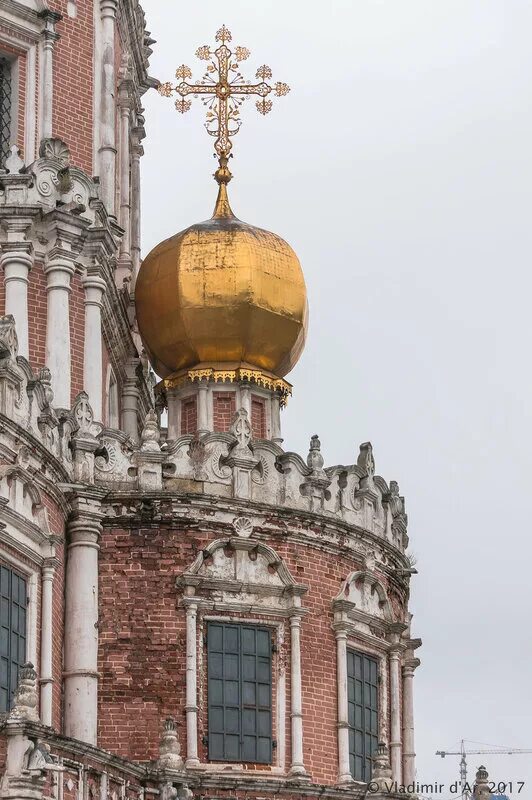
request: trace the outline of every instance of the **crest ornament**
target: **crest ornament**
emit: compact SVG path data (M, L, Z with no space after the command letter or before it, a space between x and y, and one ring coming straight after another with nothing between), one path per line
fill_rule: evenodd
M248 538L252 535L253 531L253 525L250 519L246 517L237 517L233 522L233 527L237 535L243 538Z

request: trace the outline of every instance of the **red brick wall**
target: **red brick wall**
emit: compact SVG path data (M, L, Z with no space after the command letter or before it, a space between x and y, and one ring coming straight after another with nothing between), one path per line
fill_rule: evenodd
M228 432L236 409L236 396L234 392L227 392L217 391L213 393L213 428L214 432Z
M77 16L72 19L66 14L66 0L51 0L48 7L63 14L63 19L57 24L56 29L60 37L54 49L53 68L54 91L52 133L66 142L70 150L73 163L92 175L93 171L92 157L93 151L93 4L89 2L77 2Z
M254 438L264 439L266 436L266 410L264 398L259 397L255 395L251 395L251 418L252 434Z
M197 401L196 397L186 399L181 402L181 434L194 434L197 429Z
M43 270L43 264L35 263L29 274L28 297L29 341L29 360L34 369L45 365L46 326L47 308L46 277Z
M99 670L101 674L99 722L99 745L128 758L144 760L157 757L157 747L165 716L176 716L181 744L185 747L185 612L179 603L183 591L175 588L175 579L219 532L211 536L195 531L147 529L128 531L106 528L102 537L100 557L100 637ZM305 764L315 782L333 785L337 779L336 674L336 649L331 604L348 573L361 566L350 556L325 553L316 548L287 543L280 532L267 541L284 560L295 580L310 587L302 602L308 613L302 622L301 643ZM199 724L200 753L202 736L207 726L205 704L201 702ZM282 656L289 680L289 627ZM287 714L287 730L289 742L290 721ZM288 764L291 750L287 744ZM288 679L287 698L291 694Z

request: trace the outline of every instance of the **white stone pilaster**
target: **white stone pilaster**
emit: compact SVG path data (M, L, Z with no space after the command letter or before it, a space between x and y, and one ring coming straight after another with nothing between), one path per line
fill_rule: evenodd
M140 256L141 248L141 208L140 195L141 191L140 170L140 159L144 152L140 142L142 129L134 129L134 137L131 149L131 247L132 273L132 282L134 286L140 267L141 260Z
M84 501L77 500L77 510L68 527L69 538L65 582L65 631L64 654L64 719L65 735L96 745L97 737L98 674L97 669L98 643L98 543L101 530L100 501L90 498Z
M404 649L404 645L397 643L393 643L389 649L390 689L390 731L391 735L390 742L390 756L393 780L400 784L402 783L402 753L401 730L401 707L400 690L401 668L401 655Z
M101 34L101 93L99 113L99 130L100 134L98 174L100 179L101 197L107 211L111 215L115 215L116 159L115 103L116 87L115 44L115 23L118 4L117 0L100 0Z
M52 726L53 677L52 662L53 628L53 583L56 563L55 559L46 559L42 568L41 629L40 702L40 718L44 725Z
M209 398L208 385L206 380L201 380L198 385L197 404L197 426L199 435L209 432L208 421L208 400Z
M138 406L139 394L137 373L137 369L139 362L139 358L132 358L126 365L126 379L123 384L121 397L122 403L122 430L130 436L133 442L138 442Z
M289 776L306 776L303 753L303 725L302 702L301 663L301 650L300 639L301 615L297 613L292 613L290 620L291 652L291 729L291 764L289 772Z
M197 685L197 603L188 602L186 606L186 703L185 707L187 739L187 756L185 764L186 768L194 767L199 765L198 750L198 724Z
M348 697L347 654L347 634L345 630L339 629L335 631L337 648L337 716L338 738L338 785L351 784L353 780L350 769L349 738Z
M131 217L130 194L130 133L131 111L131 82L126 79L121 82L119 93L119 124L120 128L119 167L119 224L123 230L123 234L120 244L120 250L116 274L116 281L119 288L123 285L124 280L130 280L132 271L131 254Z
M283 441L281 434L280 413L280 399L279 394L273 393L271 399L271 438L274 443L281 445Z
M55 25L61 18L61 14L45 9L41 14L44 21L44 27L42 33L42 41L40 75L40 99L39 103L41 120L40 129L40 139L53 137L53 56L54 46L59 36L55 31Z
M250 420L251 420L251 388L248 383L241 384L239 389L240 395L240 407L244 409L247 413Z
M106 287L106 283L100 276L89 271L84 277L82 281L85 293L84 372L84 388L88 395L94 414L94 419L98 422L103 421L103 369L102 346L102 329L101 318L102 300Z
M71 351L70 332L69 299L71 288L71 279L75 271L73 262L57 258L51 260L45 267L47 288L46 366L50 369L55 404L59 407L69 408L71 404Z
M18 219L7 222L7 241L2 244L0 259L0 266L3 270L5 291L5 314L11 314L15 319L20 355L29 358L29 326L28 303L28 276L33 264L33 247L31 242L26 240L26 233L31 223L30 219Z
M415 669L419 666L420 660L416 658L410 658L403 664L403 773L403 782L406 786L415 782L415 755L414 722L413 683Z

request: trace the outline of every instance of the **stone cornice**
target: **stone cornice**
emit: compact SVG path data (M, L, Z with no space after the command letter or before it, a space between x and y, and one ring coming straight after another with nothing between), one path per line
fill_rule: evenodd
M267 520L275 515L276 521L298 523L305 522L316 531L319 527L324 534L347 535L357 538L383 550L402 565L407 565L406 556L386 539L372 532L336 517L280 505L271 505L251 500L244 500L236 498L224 498L206 493L199 487L197 493L187 492L176 494L175 491L145 492L141 494L132 487L131 491L114 490L110 487L107 496L107 504L130 504L157 501L173 501L171 515L153 521L156 527L177 525L182 526L199 525L206 530L220 530L223 525L219 519L202 518L197 520L184 513L185 509L196 507L215 512L226 512L234 517L237 514L262 516L265 520L263 525L255 524L256 533L263 531L269 535L273 532L297 540L298 530L287 531L276 526L272 528L268 527ZM394 571L379 563L379 571L394 576ZM110 517L108 523L114 526L120 521L121 517ZM122 521L135 520L136 514L125 515ZM328 543L322 542L325 550ZM228 520L227 527L232 524ZM335 545L334 552L338 549Z

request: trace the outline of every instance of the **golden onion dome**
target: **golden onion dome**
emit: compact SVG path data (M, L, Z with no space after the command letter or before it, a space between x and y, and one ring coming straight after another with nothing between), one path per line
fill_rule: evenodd
M156 246L143 261L136 284L135 295L137 317L140 333L154 369L163 378L175 372L205 363L240 363L250 365L282 377L292 369L301 354L305 341L308 315L305 283L299 260L290 246L280 236L241 221L235 217L229 204L225 182L221 183L213 216L210 220L193 225Z

